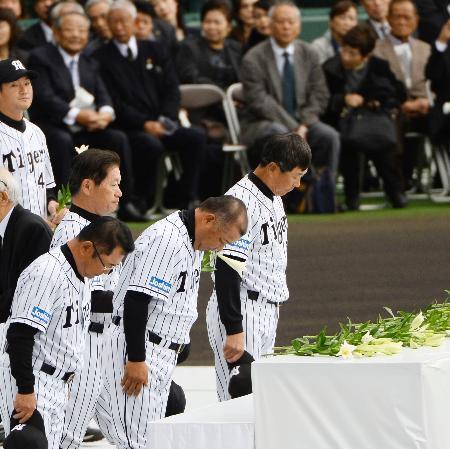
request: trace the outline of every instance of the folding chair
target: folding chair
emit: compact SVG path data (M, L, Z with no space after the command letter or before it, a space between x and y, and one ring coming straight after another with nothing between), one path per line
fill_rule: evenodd
M234 122L233 122L225 92L217 86L208 84L193 84L191 85L180 85L181 97L181 108L192 109L203 108L214 104L221 103L223 108L228 128L231 138L231 144L223 144L223 151L225 154L222 181L222 191L224 192L231 186L233 179L233 174L234 162L238 162L243 176L248 173L248 162L245 166L246 159L246 146L241 144L234 138L235 134Z

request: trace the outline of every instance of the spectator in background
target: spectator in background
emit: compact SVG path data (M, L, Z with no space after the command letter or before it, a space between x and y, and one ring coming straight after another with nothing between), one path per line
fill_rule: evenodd
M313 152L313 163L317 168L328 169L333 180L336 175L338 166L340 142L338 133L331 127L321 122L319 116L325 111L329 96L324 76L316 53L309 44L297 39L300 29L300 12L296 5L290 2L275 4L270 11L272 37L250 50L243 59L241 70L241 79L243 84L246 106L242 114L242 140L249 145L270 135L296 131L301 137L306 138Z
M101 78L96 62L82 53L88 42L89 30L89 20L84 13L72 12L63 15L55 20L53 29L56 44L49 44L31 51L29 65L39 74L35 84L36 97L30 113L43 130L46 135L57 187L68 182L76 145L88 144L100 149L110 149L120 154L123 179L123 191L125 199L118 213L119 218L126 221L136 220L140 222L144 220L130 200L133 189L133 180L131 154L126 134L109 126L116 119L111 99Z
M53 41L53 33L50 22L50 10L57 0L36 0L33 8L39 20L25 30L18 44L19 47L28 51L34 48L44 45Z
M316 49L319 55L319 60L321 64L328 59L338 54L342 39L345 34L358 23L358 13L356 5L350 0L340 0L331 7L329 15L329 28L322 37L316 39L312 42L312 46Z
M86 49L86 53L91 54L97 49L111 38L111 33L107 21L107 17L111 3L111 0L88 0L85 6L85 14L89 17L91 26L91 37Z
M11 10L14 14L16 18L16 19L20 19L22 15L22 7L21 0L0 0L0 8L6 8Z
M258 0L253 6L254 26L247 41L243 47L243 54L247 52L248 50L264 40L271 35L270 18L268 13L272 5L272 3L268 0Z
M53 25L57 19L66 14L74 12L84 16L84 10L82 6L75 0L65 0L63 1L59 1L54 3L50 9L49 16L50 14L50 22L53 28Z
M128 134L133 152L136 175L140 191L144 190L154 195L158 162L164 150L179 152L183 168L178 201L182 207L194 204L198 199L198 190L200 169L203 164L206 150L206 136L198 130L179 127L177 119L180 106L180 95L176 73L171 61L162 46L149 41L137 41L134 35L137 11L133 3L126 0L116 0L111 7L108 17L108 22L114 39L94 53L100 64L104 80L112 95L117 115L117 126Z
M407 91L407 100L402 104L399 119L402 143L399 147L401 155L401 166L406 188L412 187L412 176L414 168L419 162L420 153L423 148L423 139L415 137L408 138L404 135L408 132L426 134L428 115L430 104L427 92L425 68L432 50L428 44L413 37L418 25L419 19L416 6L413 0L392 0L389 9L388 20L392 30L386 39L377 41L374 54L388 62L391 70Z
M165 22L169 24L174 28L177 40L182 41L187 37L193 34L197 34L192 30L187 28L184 23L182 11L181 7L178 0L153 0L152 3L156 14L158 18Z
M222 0L209 0L203 6L201 12L201 26L202 36L186 40L180 44L180 48L176 60L177 71L181 83L192 84L214 84L224 89L238 81L238 76L241 47L236 41L227 39L231 29L231 11L228 3Z
M418 28L419 38L432 45L433 45L440 33L442 28L450 18L450 5L448 0L416 0L416 3L420 19Z
M386 37L390 31L390 27L387 18L388 11L390 0L361 0L361 3L369 17L367 20L367 23L372 29L374 31L377 38L382 39Z
M236 26L233 29L230 36L233 39L237 41L242 45L246 44L250 36L252 30L254 26L254 19L253 10L256 0L235 0L234 5L234 11L233 15L236 22Z
M0 60L9 59L7 58L18 59L25 63L27 62L27 56L25 52L16 47L17 40L20 35L20 30L15 15L10 9L4 8L0 8Z
M137 10L136 24L136 38L142 40L147 40L157 42L166 47L172 57L175 58L178 51L179 46L174 27L165 21L157 18L153 7L148 1L142 0L138 0L134 2Z
M450 38L450 18L444 25L432 47L432 53L426 68L426 76L431 82L431 88L436 96L434 104L430 114L430 132L433 143L449 145L450 137L450 48L449 44Z
M357 25L344 36L340 54L328 60L323 66L329 89L331 95L326 116L328 122L340 130L340 120L344 111L364 107L374 109L390 111L395 108L399 108L406 98L406 91L390 70L387 62L371 55L375 45L375 37L371 29L366 25ZM381 148L372 154L366 152L366 156L373 161L379 175L383 180L385 192L394 207L404 207L407 201L403 191L400 175L396 167L395 147ZM351 148L343 145L341 155L341 168L344 179L344 187L346 206L351 210L357 210L359 206L359 200L364 154L362 148Z

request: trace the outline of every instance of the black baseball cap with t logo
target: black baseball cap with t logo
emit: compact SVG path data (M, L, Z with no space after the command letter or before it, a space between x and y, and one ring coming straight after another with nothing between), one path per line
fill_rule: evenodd
M9 58L0 62L0 84L5 83L11 82L15 81L24 76L26 76L30 79L33 79L37 77L37 73L34 71L26 69L22 62L17 59L13 59Z
M10 432L4 442L4 449L48 449L48 441L46 437L44 421L38 410L34 410L33 414L25 424L20 424L18 420L13 417L17 412L14 410L11 417L10 426Z

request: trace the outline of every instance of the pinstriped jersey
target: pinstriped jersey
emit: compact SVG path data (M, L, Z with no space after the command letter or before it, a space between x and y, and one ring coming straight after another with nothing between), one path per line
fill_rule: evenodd
M21 191L21 197L20 202L23 207L44 218L47 218L47 210L46 189L54 187L55 185L52 168L44 134L39 128L28 120L24 119L25 123L25 131L22 132L0 121L0 165L8 169L18 181Z
M19 278L13 300L11 316L7 323L24 323L40 331L35 335L32 360L34 369L39 370L43 362L50 364L60 370L56 375L79 370L82 364L83 358L82 354L85 342L86 334L90 321L90 293L89 284L79 278L62 252L60 247L41 256L29 265L22 273Z
M187 230L178 213L176 212L146 229L135 242L135 251L127 257L120 275L119 285L114 296L114 314L123 317L123 306L125 295L128 290L144 293L152 297L149 306L147 329L170 341L178 343L188 343L190 330L197 317L197 300L201 267L203 252L194 250Z
M50 247L52 249L61 246L77 236L83 228L90 224L90 221L78 214L70 210L63 218L55 230ZM106 290L113 291L117 285L119 268L115 268L112 272L107 275L101 275L89 280L92 290Z
M280 303L286 301L289 295L286 279L287 253L287 236L288 224L281 197L277 196L270 198L253 182L246 175L226 193L242 200L247 207L248 221L248 231L240 240L225 246L223 253L246 261L246 268L241 283L241 289L259 292L262 298L271 301Z

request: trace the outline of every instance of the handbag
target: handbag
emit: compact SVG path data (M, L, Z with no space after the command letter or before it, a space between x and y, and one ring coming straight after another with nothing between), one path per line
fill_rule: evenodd
M385 110L381 109L373 109L362 107L360 108L345 109L341 117L340 128L342 143L343 147L350 147L365 153L387 151L391 150L397 143L397 133L395 121L391 114Z

